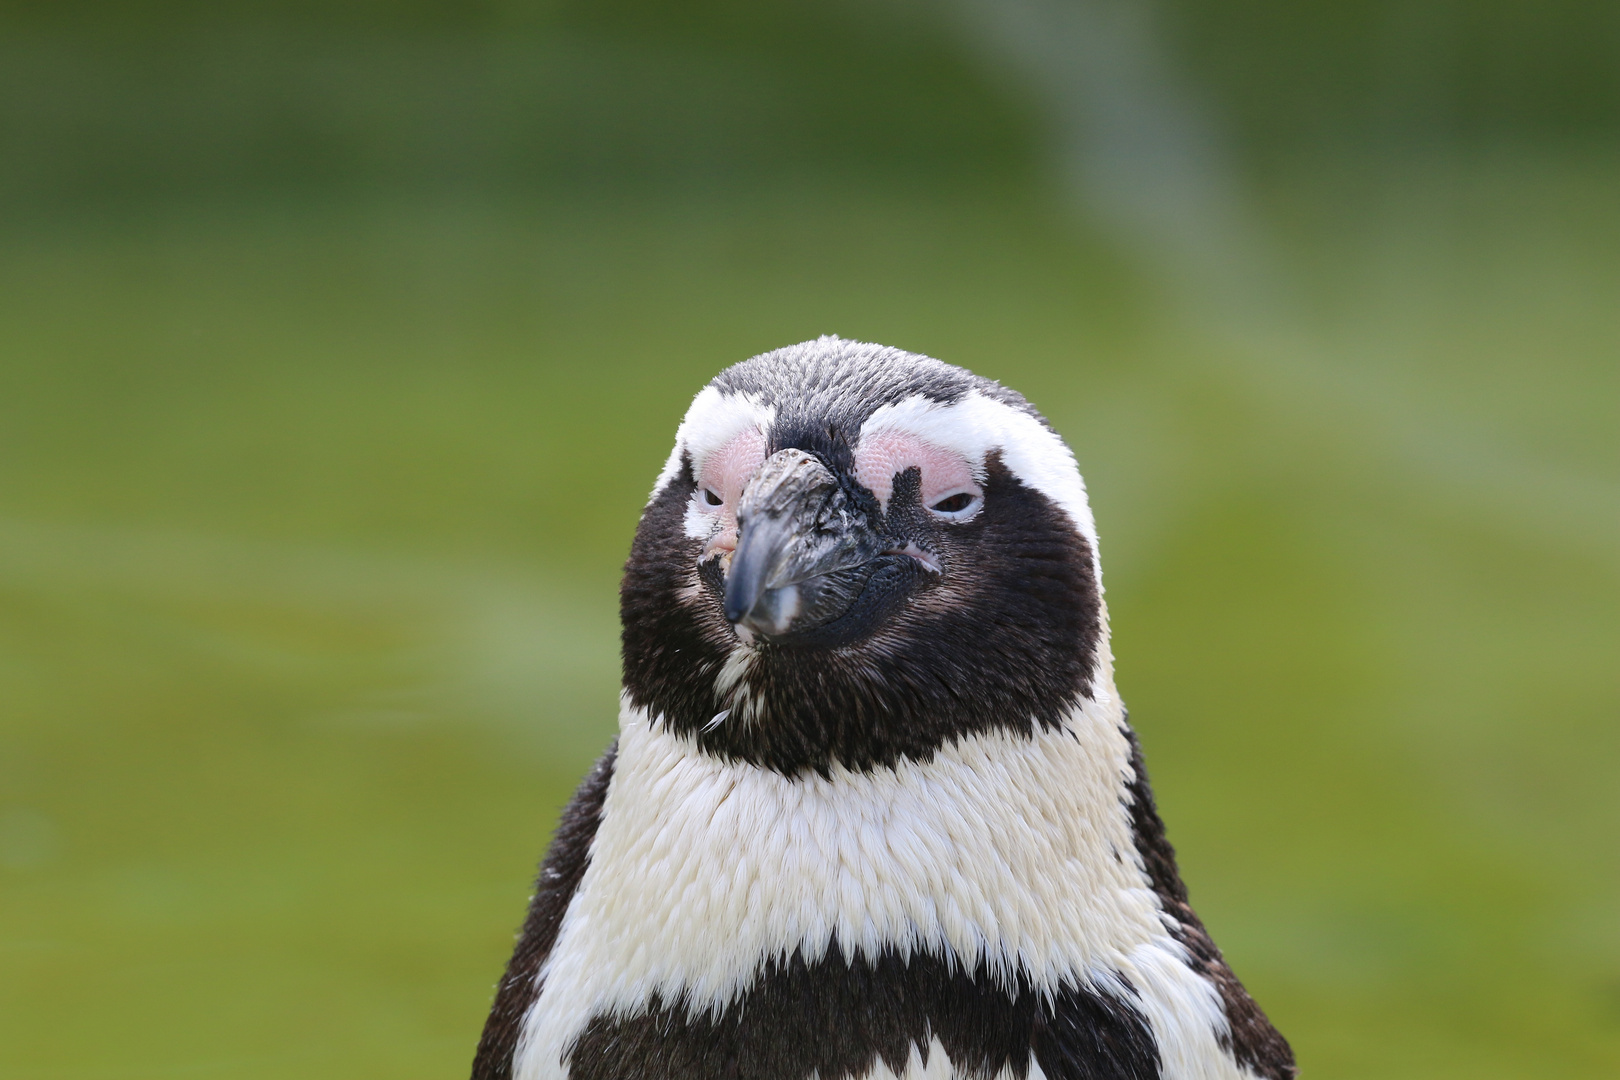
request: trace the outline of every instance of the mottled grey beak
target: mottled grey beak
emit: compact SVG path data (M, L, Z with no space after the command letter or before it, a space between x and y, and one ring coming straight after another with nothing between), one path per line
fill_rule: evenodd
M769 637L824 623L849 608L869 575L860 571L888 547L849 498L833 473L809 452L787 448L771 456L741 495L738 505L738 538L726 578L724 609L728 621Z

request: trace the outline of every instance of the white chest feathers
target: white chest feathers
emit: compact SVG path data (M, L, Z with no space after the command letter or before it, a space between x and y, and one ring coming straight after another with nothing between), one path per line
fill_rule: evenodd
M964 737L923 763L795 778L709 756L628 706L622 713L617 761L586 871L542 973L543 991L526 1019L513 1070L520 1080L561 1080L566 1074L563 1055L594 1015L632 1015L654 996L717 1012L741 1000L767 960L799 953L812 963L833 947L875 959L884 949L946 957L1008 979L1019 974L1038 990L1055 990L1064 982L1107 989L1128 981L1153 1032L1165 1080L1222 1080L1245 1076L1215 1044L1227 1027L1216 990L1187 966L1185 951L1169 934L1135 848L1125 796L1131 760L1117 699L1101 694L1073 712L1064 728L1027 738L1003 732ZM917 1059L905 1077L949 1077L943 1053Z

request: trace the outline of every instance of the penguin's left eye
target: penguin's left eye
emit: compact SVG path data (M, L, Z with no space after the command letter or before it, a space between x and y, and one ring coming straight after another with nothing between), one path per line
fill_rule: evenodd
M968 491L960 491L946 495L930 504L928 508L933 515L950 520L963 520L976 512L983 499L978 494Z
M705 487L701 491L702 501L709 506L718 506L722 505L724 500L717 492L710 488Z

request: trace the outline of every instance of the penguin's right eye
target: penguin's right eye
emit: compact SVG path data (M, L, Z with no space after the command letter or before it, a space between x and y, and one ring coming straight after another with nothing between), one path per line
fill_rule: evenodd
M701 490L701 496L702 500L706 505L713 506L719 506L723 504L723 500L721 496L712 489L706 487Z

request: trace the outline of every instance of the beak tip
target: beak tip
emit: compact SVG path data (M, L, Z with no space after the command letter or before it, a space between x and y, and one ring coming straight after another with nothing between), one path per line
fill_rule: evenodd
M799 615L801 603L799 586L791 584L781 587L762 590L750 598L746 590L739 590L740 595L733 595L729 589L723 607L725 617L734 628L745 628L751 633L760 633L770 636L779 636L787 632Z

